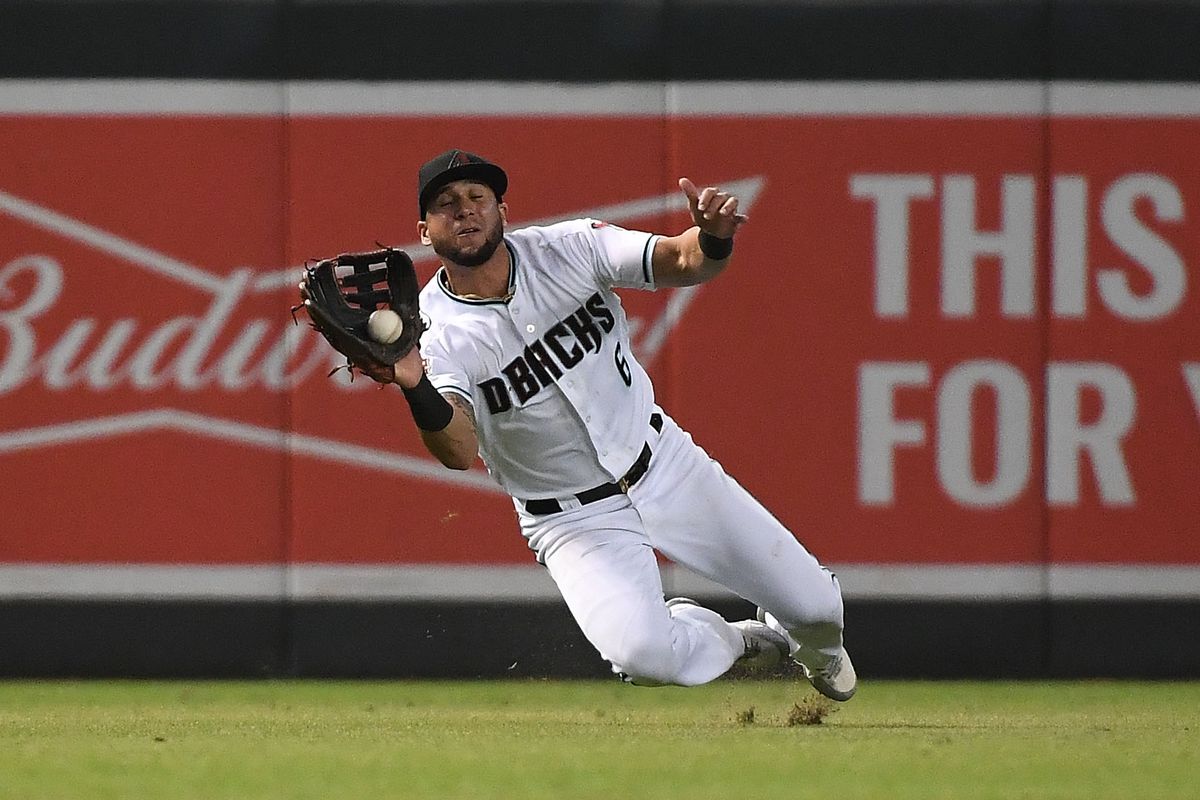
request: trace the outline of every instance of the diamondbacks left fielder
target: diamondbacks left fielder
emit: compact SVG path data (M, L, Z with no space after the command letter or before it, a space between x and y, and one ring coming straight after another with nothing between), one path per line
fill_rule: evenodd
M632 352L627 320L614 287L650 290L706 283L727 267L739 225L738 199L714 187L701 189L681 178L694 226L674 237L620 229L596 220L579 220L506 232L508 177L498 165L471 153L453 149L427 162L418 173L419 235L441 257L442 267L420 293L421 309L431 320L421 344L393 367L372 369L371 378L401 386L427 449L447 467L467 470L480 455L494 479L513 497L522 533L553 579L586 637L622 678L639 685L697 685L713 680L738 663L761 667L791 656L818 691L837 701L847 700L856 692L856 674L842 642L843 606L838 580L655 403L653 385ZM732 622L686 598L665 599L654 550L760 606L758 619ZM714 371L713 391L738 389Z

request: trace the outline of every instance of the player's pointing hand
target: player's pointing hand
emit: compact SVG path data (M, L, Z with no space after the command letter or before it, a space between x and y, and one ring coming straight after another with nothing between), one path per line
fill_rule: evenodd
M681 177L678 185L687 198L690 213L694 223L704 232L718 238L730 238L735 234L739 226L747 221L747 216L737 213L738 197L716 187L706 187L702 190L686 177Z

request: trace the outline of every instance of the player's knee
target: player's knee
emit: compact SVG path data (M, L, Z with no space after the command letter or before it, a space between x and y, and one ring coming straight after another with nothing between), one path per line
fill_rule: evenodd
M630 682L639 685L665 685L678 683L681 669L681 660L675 651L669 639L642 634L629 637L611 657L615 670L625 675Z

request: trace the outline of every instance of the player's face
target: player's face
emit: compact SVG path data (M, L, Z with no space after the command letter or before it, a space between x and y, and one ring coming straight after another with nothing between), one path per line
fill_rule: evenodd
M422 243L432 247L439 257L465 267L478 266L488 261L502 242L507 210L506 204L498 202L492 189L484 183L461 179L449 184L436 195L426 210L426 219L418 223Z

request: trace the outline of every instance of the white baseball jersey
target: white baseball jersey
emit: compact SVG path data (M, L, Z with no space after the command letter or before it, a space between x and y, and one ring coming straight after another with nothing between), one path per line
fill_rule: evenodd
M507 232L505 239L511 258L509 298L482 300L454 295L442 268L423 289L419 304L432 323L420 342L429 380L440 392L452 391L472 402L482 459L503 488L516 499L561 498L619 479L633 465L645 443L654 400L652 383L632 354L627 318L613 287L655 289L650 257L658 236L586 219Z

